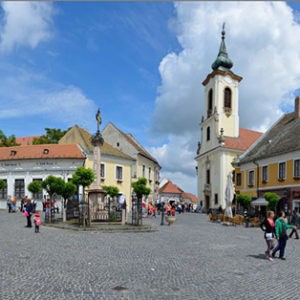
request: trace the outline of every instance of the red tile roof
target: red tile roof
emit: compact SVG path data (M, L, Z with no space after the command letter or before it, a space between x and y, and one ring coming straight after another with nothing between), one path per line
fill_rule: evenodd
M247 129L240 128L239 131L239 136L238 138L226 137L225 135L225 143L224 148L226 148L244 151L248 149L263 133Z
M164 193L173 194L182 194L183 192L183 190L182 190L170 181L168 181L164 186L160 188L159 193L160 194Z
M17 137L16 139L16 143L20 144L22 146L28 145L32 145L34 137L35 138L41 137L39 136L27 136L25 137Z
M58 158L71 158L84 159L85 156L77 144L44 144L40 145L29 145L25 146L5 147L0 147L0 161L7 160L33 159Z
M190 193L183 193L182 196L183 199L188 199L192 201L192 202L196 204L198 203L198 199L197 198L194 194Z

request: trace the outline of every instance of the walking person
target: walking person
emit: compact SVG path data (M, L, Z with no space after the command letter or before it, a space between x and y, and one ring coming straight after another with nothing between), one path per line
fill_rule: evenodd
M298 220L298 216L296 210L293 210L293 211L291 219L291 223L293 226L292 230L289 235L289 238L293 238L292 237L295 232L295 239L299 239L299 235L297 231Z
M41 224L41 220L39 212L35 212L34 217L35 233L39 233L39 227Z
M32 227L31 217L32 209L31 200L27 198L27 200L24 206L25 211L27 220L27 226L24 226L30 228Z
M11 213L12 209L12 201L11 196L8 196L7 200L8 212L9 213Z
M275 228L276 238L278 239L278 243L276 247L273 249L272 253L272 257L274 258L276 254L276 253L279 249L279 258L283 260L287 259L284 256L286 244L288 239L287 230L288 228L292 228L293 226L285 222L285 212L283 211L281 211L275 223Z
M275 241L276 241L275 236L275 228L274 217L275 215L273 211L268 211L267 216L267 217L260 225L261 228L264 232L264 237L266 241L267 245L267 251L266 249L265 254L266 258L270 261L273 261L271 254L271 250L273 249Z

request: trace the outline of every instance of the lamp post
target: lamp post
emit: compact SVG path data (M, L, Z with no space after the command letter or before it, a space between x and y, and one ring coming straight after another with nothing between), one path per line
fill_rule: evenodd
M164 224L164 216L165 206L164 208L165 203L163 202L161 202L161 221L160 225L163 226Z

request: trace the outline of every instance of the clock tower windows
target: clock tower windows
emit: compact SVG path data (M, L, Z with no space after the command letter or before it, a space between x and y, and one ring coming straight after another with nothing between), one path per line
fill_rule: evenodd
M227 86L224 90L224 111L227 117L229 117L231 115L232 109L232 93L230 88L228 87Z
M214 90L210 89L208 95L208 103L207 118L208 118L212 115L213 109L213 91Z

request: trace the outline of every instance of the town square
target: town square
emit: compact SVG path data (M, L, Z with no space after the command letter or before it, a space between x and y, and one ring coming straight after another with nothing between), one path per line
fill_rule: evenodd
M4 2L0 2L0 98L1 104L0 125L0 254L1 270L0 299L299 299L300 158L300 5L295 2L258 1L138 2Z

